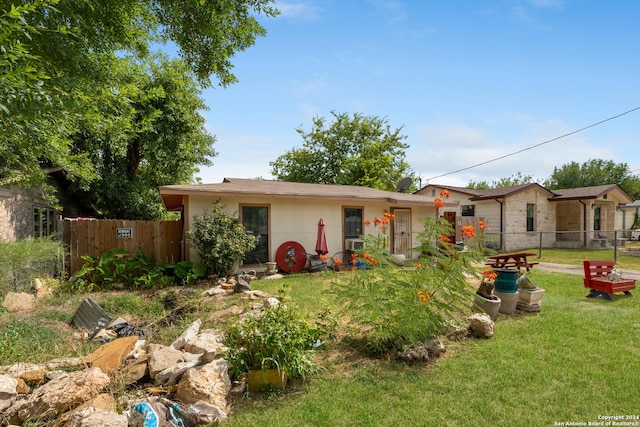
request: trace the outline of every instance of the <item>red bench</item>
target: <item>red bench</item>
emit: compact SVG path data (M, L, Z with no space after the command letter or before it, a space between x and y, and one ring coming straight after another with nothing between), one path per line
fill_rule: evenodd
M610 295L617 292L623 292L627 295L631 295L630 291L636 288L634 279L627 279L621 278L617 280L609 280L608 275L614 270L614 262L610 261L590 261L584 260L583 264L585 276L583 281L585 287L591 289L590 293L586 297L593 298L600 295L606 299L611 300Z

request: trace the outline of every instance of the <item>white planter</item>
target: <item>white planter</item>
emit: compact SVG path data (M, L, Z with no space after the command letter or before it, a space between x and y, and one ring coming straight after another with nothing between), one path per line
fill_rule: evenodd
M278 270L277 267L277 262L267 262L265 263L267 270L267 274L270 275L276 274Z
M495 295L499 297L502 301L500 307L499 312L503 314L511 315L515 313L516 308L518 299L518 293L513 293L497 292L496 290Z
M518 294L518 302L530 305L536 304L540 304L540 300L541 301L545 295L545 290L541 288L536 289L519 289Z
M496 296L495 299L488 299L476 293L474 296L473 309L474 312L479 312L488 314L492 320L496 320L501 304L501 299Z

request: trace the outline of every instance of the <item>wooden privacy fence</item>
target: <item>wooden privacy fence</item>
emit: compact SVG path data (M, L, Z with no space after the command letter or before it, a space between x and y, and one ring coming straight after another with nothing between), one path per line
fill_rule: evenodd
M87 255L99 257L109 250L116 248L123 249L129 252L132 257L141 252L158 264L182 261L182 251L183 221L144 221L122 220L64 220L64 238L69 254L69 260L67 270L71 276L81 269L84 263L80 256Z

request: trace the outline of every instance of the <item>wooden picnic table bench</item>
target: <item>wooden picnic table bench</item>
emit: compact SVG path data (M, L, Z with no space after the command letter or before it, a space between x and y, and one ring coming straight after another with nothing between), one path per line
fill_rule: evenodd
M635 283L635 279L626 279L622 278L616 279L610 279L609 276L614 269L614 261L594 261L584 260L583 264L585 276L583 281L585 287L590 289L590 293L586 297L593 298L600 295L607 300L611 300L611 294L618 292L623 292L627 295L631 295L630 291L636 288Z
M537 255L534 253L506 253L504 254L499 254L485 257L489 260L485 264L495 268L510 268L514 267L520 269L524 267L528 273L532 266L538 264L538 262L529 262L527 258Z

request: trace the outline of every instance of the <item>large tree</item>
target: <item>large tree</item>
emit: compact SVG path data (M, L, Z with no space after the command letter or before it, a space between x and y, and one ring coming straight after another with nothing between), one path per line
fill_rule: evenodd
M612 184L616 184L630 196L635 199L640 198L640 178L636 175L632 175L627 164L623 163L617 164L610 160L592 159L581 164L575 162L571 162L560 167L555 168L550 178L545 181L543 185L550 190Z
M86 153L96 169L97 177L90 180L77 179L74 188L74 193L97 208L107 217L131 219L159 219L163 213L162 203L155 187L161 185L189 182L198 169L196 165L206 165L211 163L210 158L215 155L213 145L215 138L206 131L200 111L207 108L199 97L200 92L184 62L155 55L151 61L141 63L130 58L117 58L113 65L112 87L102 95L103 102L95 105L84 115L77 132L72 135L74 151Z
M345 113L332 112L333 120L329 126L325 117L316 117L313 121L311 132L306 132L300 128L296 129L304 141L302 147L296 147L270 162L271 172L278 180L298 182L352 185L395 191L397 183L409 174L409 166L405 159L405 150L409 146L403 142L407 137L401 134L402 128L393 129L387 119L355 113L351 116Z
M471 181L467 184L466 188L475 189L482 189L501 188L518 185L531 183L534 182L532 175L523 175L520 171L507 178L501 178L497 181L493 181L490 185L487 181L479 181L477 182Z
M113 86L112 74L120 56L133 55L143 62L153 47L172 42L200 85L207 86L216 82L222 86L235 82L231 60L235 53L251 46L257 37L266 34L254 16L261 14L274 17L278 11L271 6L273 0L14 0L0 4L0 186L15 184L32 186L44 183L43 166L64 169L70 177L89 179L96 175L97 170L90 160L95 154L77 150L77 134L87 122L98 121L95 104L116 104L118 100L105 95Z

